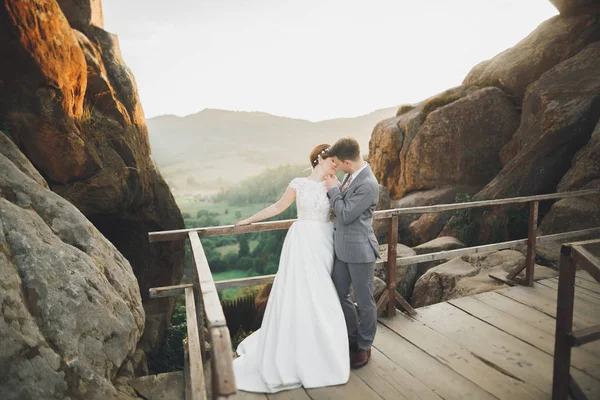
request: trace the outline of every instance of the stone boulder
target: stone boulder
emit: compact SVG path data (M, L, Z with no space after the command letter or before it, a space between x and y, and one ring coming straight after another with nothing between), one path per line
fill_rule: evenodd
M585 10L586 7L590 7L597 6L598 3L597 0L550 0L560 12L562 14L567 14L576 12L581 10Z
M519 115L511 101L498 88L485 88L474 92L450 104L431 112L421 127L418 134L412 142L406 156L406 162L404 168L404 182L407 190L431 189L448 185L467 185L474 186L487 184L501 169L499 154L501 149L510 139L518 127Z
M545 216L540 225L540 233L547 234L598 227L600 227L600 194L582 197L562 199L556 202ZM588 143L573 157L572 166L559 182L558 187L559 192L587 189L600 189L600 121L594 130Z
M515 105L521 103L528 87L546 72L558 64L572 57L588 45L600 39L600 13L585 13L574 15L561 15L553 17L539 25L534 31L513 47L504 51L493 58L476 65L463 81L463 85L492 86L498 87L514 98Z
M91 24L104 29L104 21L102 7L102 0L57 0L64 14L72 28L82 31L85 31Z
M3 368L0 398L7 400L28 398L43 399L49 398L122 399L133 398L127 394L118 392L112 383L122 365L133 355L144 328L144 315L138 283L129 263L77 208L39 182L41 178L34 168L9 140L2 139L0 159L0 301L2 305L0 323L0 364Z
M138 279L147 315L148 329L141 344L145 351L154 351L162 338L172 310L173 299L148 300L148 288L179 283L183 273L184 241L149 244L147 232L184 228L183 220L170 190L152 161L146 125L133 74L123 61L116 36L102 29L96 17L101 10L99 0L66 0L58 2L44 2L0 0L0 58L12 61L0 64L0 126L46 180L52 190L75 205L118 249L129 261Z
M419 255L438 252L458 249L467 247L459 240L453 237L446 236L444 237L439 237L427 242L412 248L415 254Z
M587 47L575 56L561 63L547 72L528 88L523 105L522 122L517 132L503 151L508 162L502 170L476 197L480 199L489 199L532 195L547 192L553 192L562 177L568 171L574 154L588 142L600 115L600 41ZM517 154L511 158L508 154Z
M405 181L407 163L406 158L412 142L417 136L422 125L430 113L439 108L450 104L478 89L474 87L459 86L443 92L409 108L403 108L402 113L394 117L382 121L375 126L369 145L369 161L375 175L380 183L388 188L392 199L402 198L408 192L415 189L408 188Z
M445 223L454 212L444 212L446 213L418 214L405 214L399 216L399 242L409 245L413 245L423 243L436 237ZM482 186L454 185L435 189L414 191L400 199L392 201L390 205L391 208L406 208L456 203L457 197L470 196L481 190ZM439 229L433 236L426 240L425 235L421 234L422 231L429 232L434 232L438 227ZM411 224L419 220L418 226L411 229ZM432 217L439 214L439 218ZM429 224L435 225L432 228Z
M507 286L489 277L490 273L506 274L525 263L525 257L521 252L513 250L505 250L496 252L476 254L456 258L430 269L422 276L418 280L415 285L412 298L412 306L421 307L457 298L499 289ZM556 276L558 272L536 264L534 273L537 280Z

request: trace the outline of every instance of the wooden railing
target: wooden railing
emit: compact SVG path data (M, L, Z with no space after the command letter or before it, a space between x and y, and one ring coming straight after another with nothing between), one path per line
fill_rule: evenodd
M376 263L386 268L388 280L385 290L378 300L377 305L378 314L386 310L389 317L395 314L397 301L409 314L415 314L415 310L396 290L396 267L400 266L448 259L469 254L514 248L527 243L526 263L504 277L491 276L513 285L515 277L526 268L526 278L523 283L532 286L536 243L546 241L562 241L590 234L600 234L600 228L595 228L539 237L537 237L538 207L540 201L599 194L599 189L586 190L533 196L419 207L375 211L374 219L389 219L388 232L388 250L386 259ZM190 394L187 398L200 399L204 395L200 393L204 386L201 361L204 354L204 331L202 327L204 308L211 347L212 392L214 398L233 396L236 392L232 366L232 348L222 308L217 294L218 290L266 284L273 282L275 275L271 275L214 282L199 238L287 229L297 220L283 220L285 221L263 222L241 227L227 226L185 229L149 233L149 242L159 242L190 239L195 267L193 283L173 286L150 289L150 298L186 295L186 303L193 311L188 310L188 343L189 359L186 364L187 388ZM396 246L398 235L398 215L432 213L482 207L516 204L530 203L529 229L528 238L524 239L407 257L397 258Z
M571 348L600 339L600 324L577 331L572 330L573 322L576 266L579 266L589 273L595 280L600 282L600 239L585 241L561 246L561 252L557 304L555 343L552 400L567 400L570 394L572 399L581 400L588 398L570 374Z

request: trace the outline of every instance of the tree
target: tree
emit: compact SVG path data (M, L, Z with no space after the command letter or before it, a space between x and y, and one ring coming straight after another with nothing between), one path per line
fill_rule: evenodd
M238 236L239 246L238 257L241 258L249 255L250 251L249 248L248 237L245 235L240 235Z

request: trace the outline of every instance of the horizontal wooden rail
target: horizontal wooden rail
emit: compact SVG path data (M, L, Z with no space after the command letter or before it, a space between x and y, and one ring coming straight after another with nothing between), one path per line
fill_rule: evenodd
M234 288L238 288L250 286L265 285L273 282L276 275L271 275L257 276L253 277L216 281L215 286L217 290L221 290ZM193 284L184 284L180 285L153 288L149 289L149 294L150 298L156 298L176 296L183 294L185 289L189 287L193 287Z
M486 245L477 246L459 249L442 251L414 256L398 258L397 265L407 265L449 259L465 255L474 254L485 252L512 249L516 248L521 245L527 244L528 239L520 239L518 240L510 241ZM543 236L539 236L535 239L538 243L542 243L569 239L596 233L600 234L600 227ZM382 265L387 261L383 260L377 262L377 265Z
M514 249L520 245L528 243L526 238L519 240L452 250L450 250L407 257L398 257L396 262L397 266L408 265L426 262L449 259L460 256L485 252L510 249ZM273 282L276 275L265 275L247 278L243 278L219 281L214 282L216 290L235 288L268 284ZM536 242L543 243L569 239L596 233L600 234L600 228L592 228L588 229L537 237ZM150 296L152 298L168 297L181 295L187 287L192 287L192 284L179 285L153 288L149 290ZM380 267L386 264L387 259L377 261L376 266Z
M596 194L600 193L600 189L589 189L586 190L539 195L491 200L476 201L472 202L446 204L430 206L424 206L376 211L374 214L374 219L383 219L397 215L432 213L464 209L504 205L524 203L535 201L552 200Z
M592 246L596 247L597 252L600 253L600 242L594 243L573 245L572 247L571 258L579 265L591 275L596 281L600 282L600 258L596 256L589 251L587 247Z
M600 325L590 327L572 332L570 336L571 336L572 340L572 347L580 346L585 344L596 340L600 340Z
M374 214L374 219L382 219L389 218L395 215L418 214L457 210L463 209L503 205L525 203L533 201L553 200L565 198L582 196L600 193L600 189L589 189L586 190L520 197L472 202L444 204L440 205L403 208L376 211ZM288 220L256 223L250 225L238 227L231 225L212 227L183 229L166 231L149 232L149 242L160 242L187 239L190 232L197 232L200 237L205 237L240 234L255 232L260 232L287 229L297 220L295 219Z

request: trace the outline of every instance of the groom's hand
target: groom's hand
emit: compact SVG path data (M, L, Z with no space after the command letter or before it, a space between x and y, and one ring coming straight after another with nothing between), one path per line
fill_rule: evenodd
M325 182L327 190L329 190L339 185L339 182L336 176L334 175L330 175L326 178Z

